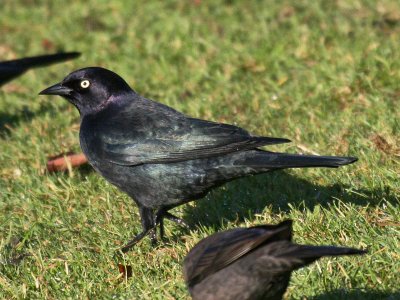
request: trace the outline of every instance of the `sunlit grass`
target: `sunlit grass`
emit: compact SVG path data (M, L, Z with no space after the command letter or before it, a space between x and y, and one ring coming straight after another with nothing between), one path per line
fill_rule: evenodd
M0 94L0 298L56 299L83 298L186 299L188 295L182 276L181 264L187 251L202 238L218 230L234 227L276 222L288 218L294 219L295 241L310 244L336 244L369 249L369 254L362 257L327 258L294 273L287 295L289 299L397 299L399 290L400 248L399 176L400 134L399 86L400 78L400 5L395 1L286 1L282 3L237 1L149 1L140 3L131 1L55 1L5 0L1 10L0 60L62 50L81 51L84 55L77 60L28 73L2 88ZM193 226L190 232L166 222L169 242L154 249L146 239L125 256L125 264L133 267L133 277L125 280L119 274L114 251L140 230L138 211L131 200L88 168L75 169L72 173L46 174L44 167L48 156L72 150L79 151L78 134L79 115L73 107L59 97L39 97L38 92L78 68L95 65L107 67L124 77L137 92L173 107L191 116L240 125L257 134L289 138L293 143L269 148L278 151L358 156L358 163L339 169L313 169L278 172L234 181L210 193L204 200L181 207L175 210Z

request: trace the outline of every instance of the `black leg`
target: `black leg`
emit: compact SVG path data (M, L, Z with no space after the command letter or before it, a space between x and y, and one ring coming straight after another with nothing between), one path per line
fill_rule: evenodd
M156 230L156 226L155 224L154 228L150 229L149 234L151 242L151 243L153 247L157 245L157 237Z
M155 217L155 221L156 225L159 225L160 233L160 239L163 240L164 238L165 233L164 226L164 216L163 216L166 210L166 208L162 208L158 210Z
M189 226L183 219L179 218L168 212L168 210L172 208L173 207L166 207L159 209L156 214L155 220L156 224L160 226L160 238L163 239L165 234L164 227L164 218L166 218L178 224L187 228L189 228Z
M164 224L164 220L162 216L160 219L159 217L159 223L158 221L160 232L160 239L163 240L164 240L165 235Z
M148 234L148 231L142 231L141 233L136 236L123 247L121 249L122 252L125 253L127 252L137 243L144 237Z
M163 217L167 218L167 219L172 221L186 228L189 228L189 226L184 220L180 218L175 216L167 211L163 214Z
M128 251L145 236L150 233L150 236L152 243L156 243L156 235L154 217L153 210L143 207L139 207L139 212L141 217L142 227L143 229L141 233L136 236L123 247L121 249L122 252L125 253Z

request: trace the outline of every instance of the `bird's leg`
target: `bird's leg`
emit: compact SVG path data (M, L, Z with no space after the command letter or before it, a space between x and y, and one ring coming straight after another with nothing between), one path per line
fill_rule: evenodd
M157 237L156 230L156 226L155 224L153 228L149 230L149 234L151 242L151 243L153 247L157 245Z
M157 240L156 238L156 234L154 218L153 210L143 207L139 207L139 211L141 218L142 227L143 229L141 233L136 236L123 247L121 249L122 252L125 253L128 251L137 243L144 237L148 234L150 234L150 237L153 245L155 244Z
M182 219L173 215L167 211L172 208L168 207L165 207L160 209L159 209L156 214L155 220L156 224L160 226L160 239L164 239L165 230L164 229L164 218L166 218L178 224L187 228L189 228L189 225Z
M160 232L160 239L163 240L164 240L165 235L164 224L164 220L162 216L161 219L160 217L158 221Z
M172 221L186 228L189 228L189 226L182 218L176 217L176 216L172 214L167 211L163 214L163 217L167 218L167 219Z
M166 208L162 208L158 210L155 217L155 221L156 225L159 225L160 233L160 239L163 240L164 238L165 233L164 226L164 216L163 216L166 210L164 209Z

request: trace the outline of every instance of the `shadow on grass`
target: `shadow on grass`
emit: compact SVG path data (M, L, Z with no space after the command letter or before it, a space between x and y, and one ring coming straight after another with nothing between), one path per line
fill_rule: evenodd
M351 291L341 290L335 290L326 293L309 298L307 299L314 300L340 300L344 299L355 300L381 300L385 299L390 300L400 299L400 291L395 292L377 291L369 290L365 291L355 290Z
M78 172L82 175L80 176L86 176L94 172L95 172L93 168L90 164L86 162L87 163L85 163L74 168L74 172ZM64 172L68 172L67 170ZM99 173L98 176L100 176Z
M50 105L42 105L39 109L35 111L31 111L27 105L23 106L20 111L13 113L6 112L4 111L0 111L0 138L10 133L10 128L15 127L22 122L26 122L31 120L36 117L42 116L44 114L49 111L55 111L53 106L49 104Z
M290 212L290 205L300 209L304 208L312 210L316 204L325 207L339 199L346 203L351 203L363 206L377 206L384 200L395 205L399 205L399 200L394 196L389 188L370 190L355 190L350 187L337 184L329 186L324 186L313 184L306 180L283 171L277 171L235 180L213 190L205 197L197 201L195 206L189 205L184 205L177 209L183 210L183 218L192 229L199 226L212 227L218 230L228 221L242 221L246 219L253 219L255 214L261 214L267 206L273 213ZM167 242L172 242L180 239L183 232L189 232L184 227L177 225L180 229L175 231L172 235L167 237ZM84 176L94 171L89 164L84 164L75 170ZM166 226L170 226L170 222L166 220Z
M192 226L212 226L217 229L221 227L224 221L241 221L246 218L251 219L257 214L261 213L266 207L270 207L273 213L286 212L290 210L289 204L295 207L311 209L318 204L325 207L336 200L339 199L346 203L351 203L364 206L377 206L383 199L394 204L399 202L389 189L363 190L353 190L349 187L344 186L337 184L330 186L324 186L316 185L283 171L278 171L260 175L239 179L213 191L206 196L203 200L197 201L196 206L186 206L184 210L184 219Z

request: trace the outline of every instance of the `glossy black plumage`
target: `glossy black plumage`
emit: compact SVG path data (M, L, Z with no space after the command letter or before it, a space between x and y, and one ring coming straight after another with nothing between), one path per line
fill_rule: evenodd
M40 94L60 95L66 98L77 107L81 115L80 141L82 149L92 166L109 181L131 196L139 207L142 223L143 231L122 249L126 251L149 232L155 242L155 225L160 224L161 235L163 235L163 217L183 224L183 221L170 214L168 210L189 201L201 198L211 189L228 181L241 177L289 167L336 167L354 162L356 158L348 157L311 156L268 152L257 148L262 146L290 142L286 139L254 136L243 129L235 126L191 118L169 107L138 95L121 77L111 71L100 68L86 68L71 73L60 83L46 89Z
M69 52L67 53L59 53L48 55L44 55L24 58L0 62L0 86L17 77L23 74L28 70L33 68L46 66L52 64L72 59L77 57L81 54L77 52Z
M362 254L367 252L358 249L330 246L319 246L299 245L292 242L292 222L288 220L276 225L268 225L245 228L238 228L216 233L202 240L190 250L184 261L184 277L193 299L208 300L230 300L239 299L243 300L272 299L281 299L289 283L290 277L292 271L307 265L324 256L332 256Z

